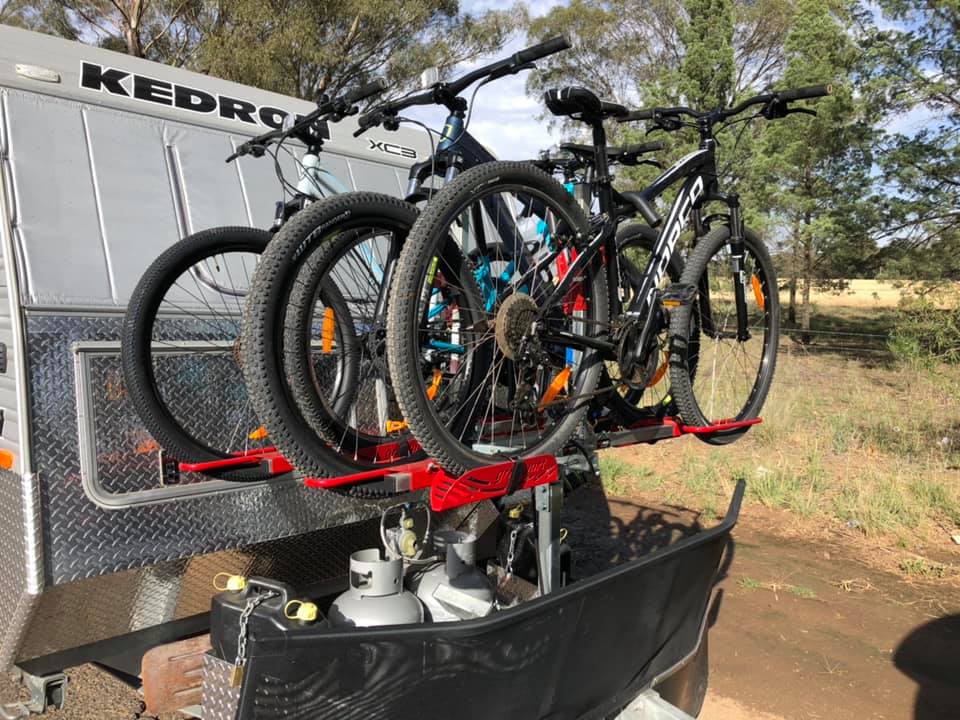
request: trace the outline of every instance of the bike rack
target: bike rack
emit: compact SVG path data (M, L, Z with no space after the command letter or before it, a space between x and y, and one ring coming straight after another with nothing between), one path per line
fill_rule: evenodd
M431 509L438 512L485 500L506 496L518 491L556 483L559 476L557 457L545 455L521 460L508 459L501 455L491 455L491 464L471 470L460 476L451 476L434 461L429 459L402 464L389 464L398 454L401 443L386 443L369 451L371 459L383 461L384 467L332 478L303 478L307 487L327 489L343 489L357 485L376 486L377 490L394 493L429 490ZM642 421L629 428L613 428L596 434L596 449L644 443L650 444L687 435L706 436L749 428L762 422L761 417L742 421L723 420L704 427L683 425L677 418L667 416ZM268 474L278 475L293 472L294 468L274 447L239 452L235 457L199 463L179 463L181 472L213 473L258 465ZM414 441L405 441L408 449L417 449ZM570 454L578 452L579 448L572 449Z

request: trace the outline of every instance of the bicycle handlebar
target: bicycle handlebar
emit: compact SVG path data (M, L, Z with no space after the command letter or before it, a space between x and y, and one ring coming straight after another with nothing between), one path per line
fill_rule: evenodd
M285 130L281 129L273 130L255 137L241 144L234 153L226 159L227 164L246 154L252 154L257 157L261 156L270 143L298 133L315 122L322 117L332 115L346 116L356 112L355 104L379 93L386 89L387 85L385 80L379 78L331 100L321 100L316 109L306 115L289 128Z
M832 93L832 85L814 85L785 91L778 93L779 97L784 101L788 102L796 100L828 96Z
M827 96L832 93L832 85L817 85L754 96L729 109L722 109L706 112L695 110L686 106L649 108L633 111L617 118L617 122L631 122L673 117L684 115L695 118L707 117L713 113L718 113L718 119L726 119L742 112L753 105L775 103L786 103L798 100Z
M342 98L343 102L348 105L352 105L382 92L387 88L387 81L381 78L377 79L345 94ZM333 104L337 103L336 99Z
M520 65L535 61L569 48L570 44L564 36L557 36L535 46L529 47L516 53L513 57L514 64Z
M353 133L356 137L372 127L382 124L388 117L397 115L401 110L417 105L444 104L450 105L461 92L478 80L487 77L499 77L521 71L532 62L571 47L565 36L558 36L539 44L526 48L512 55L472 71L454 80L437 83L427 90L383 103L358 118L359 129Z

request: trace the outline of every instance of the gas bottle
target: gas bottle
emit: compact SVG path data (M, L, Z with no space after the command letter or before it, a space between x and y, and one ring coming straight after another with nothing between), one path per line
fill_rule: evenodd
M430 619L435 622L446 622L486 616L493 610L494 590L491 582L484 573L476 567L476 538L472 535L454 530L439 530L434 535L434 545L444 553L445 559L410 577L408 584L426 608Z
M381 558L379 549L374 548L355 552L350 556L349 589L336 598L329 610L328 618L332 625L339 626L365 627L419 623L424 621L424 607L414 594L405 590L402 583L403 563L402 559L386 560Z

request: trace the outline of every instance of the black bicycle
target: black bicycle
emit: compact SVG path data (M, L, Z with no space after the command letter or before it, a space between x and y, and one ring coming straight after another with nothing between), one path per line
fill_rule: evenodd
M262 256L245 307L241 346L245 379L255 409L277 449L301 471L314 476L342 475L424 456L398 406L387 365L386 307L397 258L418 213L416 203L432 200L438 187L456 177L461 171L495 159L468 131L470 104L460 94L476 82L476 89L493 80L533 68L536 60L569 47L562 37L543 42L456 78L375 106L359 118L356 136L378 127L393 131L405 120L400 113L412 106L437 105L448 109L444 129L430 156L411 167L405 200L373 192L350 192L313 203L284 226ZM432 323L445 325L445 339L427 337L419 352L426 359L442 353L465 377L472 374L474 355L458 363L456 356L465 352L456 339L462 325L497 297L496 278L491 270L501 262L526 271L531 267L529 255L523 252L477 257L477 272L468 269L467 249L450 237L439 251L448 265L458 265L471 275L445 286L439 285L433 298ZM318 354L335 366L357 368L346 410L330 406L332 379L316 369ZM502 226L520 224L536 235L537 220L530 214L512 215L507 207L491 201L482 208L484 218L494 217ZM457 393L443 392L441 375L428 374L424 392L443 404L445 413L462 399ZM339 328L357 342L345 345L330 335ZM338 295L347 303L343 309L331 305Z
M671 392L684 424L698 426L757 417L770 388L776 360L779 302L774 269L763 242L743 224L739 195L719 189L715 132L749 108L759 106L756 114L733 122L813 111L789 106L792 101L828 95L825 85L755 96L732 108L703 112L684 107L658 108L633 112L576 87L546 92L545 101L552 113L584 122L592 128L598 211L591 219L556 179L529 163L494 162L464 172L436 196L417 221L400 256L388 306L387 344L391 373L402 412L424 449L454 474L489 462L491 452L514 457L557 452L576 430L591 400L620 386L642 388L668 353ZM438 277L447 286L465 274L460 267L446 266L438 249L455 236L464 248L477 246L482 254L489 223L480 224L481 232L470 232L470 221L495 199L498 205L521 208L535 205L548 228L531 265L502 278L494 305L459 328L458 344L484 361L483 380L463 377L439 352L426 363L420 350L426 337L436 337L429 319ZM647 121L669 132L691 126L700 133L700 148L681 159L641 192L615 192L609 175L604 120ZM638 215L660 233L639 287L624 288L616 237L621 221ZM469 382L468 398L446 413L438 412L437 396L427 398L424 379L440 372L447 393ZM685 228L692 221L695 239L679 282L660 287ZM655 205L656 199L676 183L681 185L664 220ZM747 428L711 433L709 442L726 443L740 436ZM617 372L611 387L600 385L602 370ZM705 215L708 203L721 203L724 212ZM666 351L658 340L665 331L670 339ZM470 358L460 352L457 365ZM509 229L494 227L499 237Z

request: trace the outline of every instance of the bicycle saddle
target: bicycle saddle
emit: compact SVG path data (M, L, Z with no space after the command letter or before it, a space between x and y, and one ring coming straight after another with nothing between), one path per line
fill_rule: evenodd
M604 101L599 98L591 91L582 87L571 86L559 89L551 89L545 92L544 97L545 104L552 114L559 116L568 116L574 119L591 122L610 117L625 115L628 111L624 106Z

